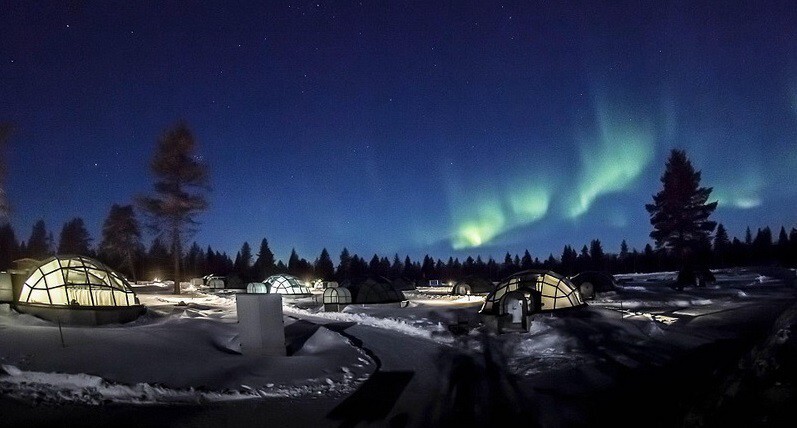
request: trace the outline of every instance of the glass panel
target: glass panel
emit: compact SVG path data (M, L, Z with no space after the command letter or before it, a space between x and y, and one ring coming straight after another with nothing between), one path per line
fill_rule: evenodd
M89 283L86 273L83 268L70 268L64 270L64 275L67 283L78 284L85 284Z
M128 284L117 274L108 270L100 264L84 258L71 258L69 259L54 259L34 270L24 284L20 299L26 302L59 305L79 304L86 306L94 305L99 306L128 305L135 304L134 295Z

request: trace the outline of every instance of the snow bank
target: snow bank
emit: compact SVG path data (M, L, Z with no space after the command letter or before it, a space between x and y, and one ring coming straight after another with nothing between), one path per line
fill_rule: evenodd
M318 318L330 321L345 322L351 322L372 327L389 330L411 336L435 341L444 344L449 344L454 341L447 335L447 329L440 323L433 325L425 325L423 328L413 324L404 319L396 318L381 318L359 313L335 312L314 312L304 309L286 306L284 309L285 313L305 318L306 317Z
M2 365L2 372L6 373L0 376L0 394L25 401L52 404L72 404L99 405L112 403L123 404L201 404L241 400L283 397L295 397L333 393L346 394L353 392L358 384L366 378L355 379L352 371L346 368L342 369L344 382L337 382L328 377L309 385L279 385L269 384L257 387L242 385L240 390L206 391L192 388L178 389L145 383L126 385L108 381L100 377L86 374L71 374L24 371L12 365Z

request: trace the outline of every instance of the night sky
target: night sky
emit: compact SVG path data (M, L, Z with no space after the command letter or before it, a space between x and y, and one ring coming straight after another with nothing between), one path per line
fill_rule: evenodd
M27 239L33 222L42 217L56 237L65 220L83 216L97 244L100 227L112 203L126 203L153 188L148 166L158 135L179 120L186 120L197 136L200 156L211 166L211 207L202 217L197 242L234 254L245 239L255 246L266 236L278 258L286 259L292 247L311 260L326 246L335 258L343 246L361 255L492 255L529 250L538 258L599 237L607 251L617 252L622 238L640 250L649 240L649 217L643 206L660 187L659 179L670 148L685 148L720 204L713 217L739 237L747 226L797 227L797 4L793 1L655 1L627 2L442 2L216 2L129 1L123 2L2 2L0 17L0 121L12 121L18 129L9 146L8 190L17 237Z

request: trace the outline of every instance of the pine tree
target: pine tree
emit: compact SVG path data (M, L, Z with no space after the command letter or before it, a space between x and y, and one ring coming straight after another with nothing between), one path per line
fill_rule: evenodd
M92 240L81 218L74 218L63 225L61 233L58 248L58 253L63 255L67 254L78 255L91 255L90 243Z
M339 264L337 269L336 276L340 282L345 279L350 279L352 259L349 252L347 248L344 247L339 257Z
M3 224L8 221L11 209L10 206L5 188L6 169L7 167L6 162L5 149L13 128L11 124L7 123L0 123L0 224Z
M368 269L369 275L379 275L380 266L380 260L377 254L374 254L370 261L368 265Z
M390 279L397 279L401 277L404 269L404 266L400 259L398 254L396 253L390 268Z
M445 265L440 258L435 262L434 271L434 277L439 279L443 279L443 273L445 269Z
M726 260L730 245L730 240L724 225L720 223L717 226L713 243L713 252L718 266L724 266L727 261Z
M102 238L98 250L100 257L114 267L123 271L136 280L135 262L138 254L143 250L140 227L135 215L132 205L123 205L113 204L108 216L104 221L101 234Z
M753 251L753 260L759 263L767 263L771 260L772 246L773 245L772 238L772 233L770 227L764 227L763 229L759 228L753 241L752 247Z
M464 276L470 276L475 274L475 269L474 267L475 263L474 259L470 256L468 256L463 263L462 267L463 275Z
M521 260L520 266L522 270L528 270L533 269L534 262L533 261L530 252L527 250L525 250L523 257Z
M300 260L295 248L293 248L289 257L287 268L288 268L288 273L295 276L301 276Z
M575 272L581 272L589 269L591 265L591 258L589 254L589 249L587 245L584 245L581 250L576 259L575 268Z
M212 275L218 273L217 263L216 259L215 254L211 246L208 246L206 252L205 266L206 270L203 273L207 275Z
M483 278L488 276L487 272L486 271L486 265L484 261L482 259L480 255L477 255L477 257L474 263L474 271L475 275L476 275Z
M716 229L713 244L713 249L717 252L721 251L725 251L730 243L729 237L725 228L723 224L719 223Z
M254 262L253 271L254 279L261 280L266 278L274 274L276 270L274 254L270 249L266 237L261 242L256 261Z
M593 269L599 270L603 270L606 268L605 263L606 263L605 256L600 240L595 239L590 242L590 253L591 265Z
M785 227L782 226L779 233L778 240L776 245L777 259L781 266L788 266L789 239L786 232Z
M500 269L500 276L505 277L511 275L515 270L513 264L513 260L511 254L507 251Z
M251 274L252 261L252 257L251 248L248 243L249 242L244 242L241 249L238 253L236 262L234 262L234 270L237 275L244 283L249 282Z
M157 236L152 242L147 253L147 272L150 278L157 278L162 279L168 267L168 263L170 256L168 249Z
M202 276L206 269L205 266L205 254L197 242L193 242L186 255L185 260L185 271L193 277Z
M655 240L657 248L666 248L681 259L682 268L689 263L690 254L695 253L699 254L709 248L710 236L717 223L708 219L716 208L717 202L706 203L713 189L709 187L700 187L701 172L695 170L684 151L673 149L666 163L665 170L661 178L663 189L653 197L653 203L645 205L650 214L653 230L649 236Z
M499 272L500 268L497 262L491 257L489 257L487 262L485 266L486 277L492 281L501 279L499 276Z
M34 259L43 259L51 255L51 239L48 239L48 233L44 221L40 219L34 225L30 236L26 245L26 256Z
M788 258L788 265L793 267L797 265L797 229L791 228L789 235L789 248L788 255L787 260Z
M367 275L368 265L366 261L355 254L351 258L349 269L349 278L355 279L357 278L361 278Z
M548 258L543 264L546 269L553 270L557 270L558 261L556 259L553 255L554 254L550 253Z
M629 272L629 267L632 262L630 259L629 247L625 239L623 239L620 246L620 251L618 255L617 260L616 272L620 273L624 273Z
M405 258L403 271L402 276L409 279L415 280L419 279L416 274L413 263L408 255Z
M578 255L575 250L574 251L570 245L565 245L562 252L561 259L560 257L562 273L566 275L572 275L575 273Z
M13 229L10 223L6 223L0 227L0 270L6 270L10 268L14 260L18 258L20 249Z
M183 241L195 232L198 223L195 216L207 209L208 203L203 191L208 190L208 171L206 165L199 162L194 154L196 142L193 134L185 124L180 123L167 131L159 138L156 151L150 166L156 180L154 196L138 197L138 204L151 219L151 227L168 241L173 256L174 278L174 293L179 295L181 278L180 269Z
M315 272L315 276L323 280L329 280L333 278L334 272L334 265L329 253L326 248L323 248L321 253L317 261L316 261L314 270Z
M434 259L427 254L424 258L422 263L421 270L422 278L426 280L433 279L434 275Z
M622 260L628 257L628 243L623 238L623 242L620 242L620 252L619 256Z

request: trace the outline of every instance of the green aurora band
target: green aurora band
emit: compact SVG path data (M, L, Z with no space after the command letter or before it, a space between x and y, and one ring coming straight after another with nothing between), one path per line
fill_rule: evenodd
M634 182L654 158L654 134L646 127L625 116L608 114L605 109L597 108L600 136L597 141L591 140L579 145L582 169L575 196L566 210L567 216L572 219L579 217L587 212L594 201L603 194L622 191Z
M482 246L497 236L513 228L532 223L544 217L548 211L551 195L551 191L541 186L528 186L516 191L509 192L502 200L494 199L483 201L478 205L474 213L459 223L452 240L452 247L457 250Z
M655 140L653 129L647 121L639 119L638 115L624 114L606 107L599 99L595 110L597 126L597 135L590 138L583 138L578 146L581 169L574 174L575 180L571 190L566 190L561 200L561 212L564 219L575 219L587 213L596 199L606 194L624 191L638 178L654 158ZM455 250L478 247L487 244L500 235L514 228L531 224L544 218L550 211L552 197L562 190L549 185L555 177L553 170L538 178L531 184L527 181L496 196L492 195L471 206L471 210L454 216L455 227L451 240L452 246Z
M734 187L715 186L710 199L718 201L719 207L731 207L739 209L751 209L759 206L763 203L760 196L764 183L761 174L749 171L744 174L740 174L740 178L735 179Z

